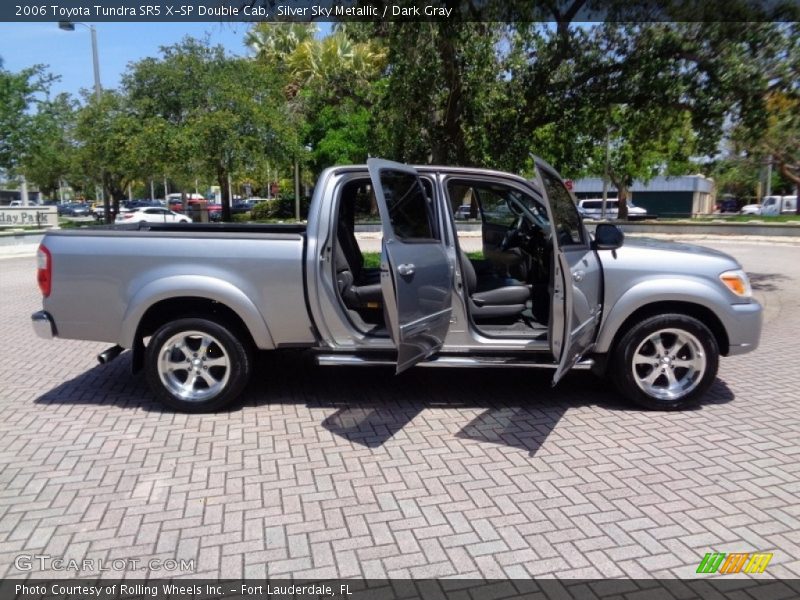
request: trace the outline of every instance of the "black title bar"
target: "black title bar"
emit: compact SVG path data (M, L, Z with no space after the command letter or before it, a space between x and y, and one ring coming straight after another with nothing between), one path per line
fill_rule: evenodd
M14 22L88 21L93 22L176 22L216 21L247 22L271 21L320 22L351 21L418 21L461 22L494 21L588 22L611 21L627 22L714 21L763 22L800 20L800 0L554 0L550 2L530 0L185 0L3 0L0 4L0 20Z
M717 579L704 578L688 580L510 580L453 579L449 580L294 580L126 579L19 580L11 579L0 580L0 600L253 600L503 600L518 599L535 600L631 599L648 598L689 600L713 598L750 598L762 600L797 598L800 593L800 584L797 580L781 581L770 579Z

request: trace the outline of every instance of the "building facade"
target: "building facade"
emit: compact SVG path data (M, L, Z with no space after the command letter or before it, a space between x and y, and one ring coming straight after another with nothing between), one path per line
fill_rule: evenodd
M713 180L701 175L672 177L658 176L646 183L636 180L630 189L632 203L647 210L649 216L668 218L693 216L713 213L715 208L716 194ZM578 199L597 198L602 197L603 181L600 177L577 179L573 184L573 192ZM617 189L609 183L608 198L617 198Z

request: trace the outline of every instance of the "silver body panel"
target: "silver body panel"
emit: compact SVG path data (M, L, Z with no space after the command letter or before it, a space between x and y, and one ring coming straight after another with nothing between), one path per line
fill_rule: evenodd
M303 236L290 234L254 234L169 231L97 230L49 232L43 240L53 258L51 295L44 299L44 308L53 316L60 337L116 343L125 348L131 348L140 319L154 303L171 298L196 297L218 301L232 309L245 323L259 348L270 349L283 345L312 344L314 338L305 303L302 264Z
M604 315L594 351L602 354L608 351L616 333L627 318L638 309L657 302L685 302L699 305L709 309L719 318L728 335L731 354L739 354L756 348L760 337L762 308L755 299L737 297L721 283L719 276L722 272L741 268L737 261L725 253L695 245L651 240L627 240L620 249L613 251L598 251L605 278Z

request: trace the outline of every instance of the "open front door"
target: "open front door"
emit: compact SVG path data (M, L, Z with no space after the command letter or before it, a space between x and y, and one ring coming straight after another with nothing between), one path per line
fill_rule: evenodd
M553 379L554 385L588 352L592 349L602 309L602 270L571 196L560 177L549 165L538 159L536 161L538 181L546 197L550 214L554 258L551 270L551 313L549 325L549 336L552 352L558 363Z
M390 334L397 347L397 374L435 353L442 347L450 323L453 279L452 269L442 242L433 200L427 196L417 173L412 167L384 160L370 159L367 163L382 223L381 287L384 300L384 311Z

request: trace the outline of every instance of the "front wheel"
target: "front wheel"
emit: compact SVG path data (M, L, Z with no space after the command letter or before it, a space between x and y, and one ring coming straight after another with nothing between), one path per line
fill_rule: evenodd
M252 362L250 351L229 327L223 324L201 318L184 318L165 324L154 333L147 347L145 362L146 377L149 385L162 402L178 411L194 413L215 411L232 401L242 392L249 379Z
M695 318L678 314L668 314L649 318L634 326L624 335L614 350L612 371L615 382L623 395L635 403L648 409L663 410L679 410L697 404L716 378L719 359L719 349L715 338L706 326Z

